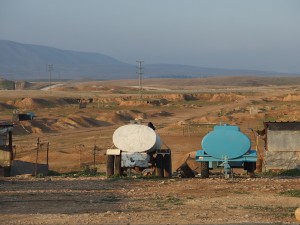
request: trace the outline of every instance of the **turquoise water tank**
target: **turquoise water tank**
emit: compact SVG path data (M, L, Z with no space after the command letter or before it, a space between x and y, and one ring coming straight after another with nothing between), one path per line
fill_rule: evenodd
M215 126L213 131L209 132L202 140L202 147L206 154L213 157L221 159L227 158L228 159L232 159L237 158L243 156L246 152L250 150L251 146L251 142L249 138L241 132L239 126L221 125L219 126Z

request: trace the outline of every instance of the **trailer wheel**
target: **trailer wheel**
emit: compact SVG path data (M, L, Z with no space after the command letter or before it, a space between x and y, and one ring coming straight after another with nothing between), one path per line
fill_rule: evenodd
M122 176L123 174L122 175L121 160L121 155L117 155L115 156L114 169L114 175L118 176Z
M255 177L255 173L254 172L256 169L256 162L245 162L244 165L244 169L248 171L247 172L250 178L254 178Z
M164 166L164 173L165 177L170 178L172 178L172 168L171 157L171 153L169 154L164 155L163 159L164 163L163 162Z
M107 155L107 159L106 168L107 177L109 177L113 175L114 175L114 157L115 159L114 155Z
M156 160L156 167L155 172L157 177L163 178L164 176L164 168L163 155L161 154L157 154L156 158L155 162Z
M200 177L203 178L208 178L209 176L209 163L207 162L200 162L200 167L199 165L200 171Z

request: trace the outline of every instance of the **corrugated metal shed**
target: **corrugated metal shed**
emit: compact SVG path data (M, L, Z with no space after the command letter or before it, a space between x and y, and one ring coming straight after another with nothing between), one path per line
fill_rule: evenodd
M12 133L13 125L8 123L2 122L0 122L0 176L9 176L10 172L11 164L13 156L12 147Z
M266 169L289 169L300 168L300 122L264 122L265 130L265 145L266 149L265 158L265 163Z

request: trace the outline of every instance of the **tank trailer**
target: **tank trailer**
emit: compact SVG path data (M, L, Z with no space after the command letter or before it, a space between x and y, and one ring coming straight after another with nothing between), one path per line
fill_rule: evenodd
M153 126L151 129L151 127L139 124L130 124L119 127L113 134L113 143L116 148L112 149L108 149L106 153L107 157L107 166L106 171L108 177L115 175L122 176L126 171L130 173L133 169L140 172L145 172L145 174L152 174L155 170L155 175L159 177L166 177L171 178L172 174L171 157L171 153L170 149L162 149L161 141Z
M214 126L213 131L209 132L202 140L202 150L197 150L195 160L200 163L200 177L205 178L209 178L209 169L214 169L218 167L224 167L224 172L225 178L228 178L232 172L232 168L242 168L248 172L253 177L256 166L257 154L255 150L251 150L251 143L250 139L246 135L241 132L239 127L225 124L221 125Z

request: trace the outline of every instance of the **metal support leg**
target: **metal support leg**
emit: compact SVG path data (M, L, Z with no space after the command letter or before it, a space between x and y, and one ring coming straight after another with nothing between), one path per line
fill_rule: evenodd
M225 179L228 179L230 177L231 171L231 167L229 163L228 164L228 159L227 155L224 159L224 164L223 162L224 167L224 171Z

